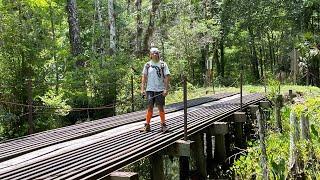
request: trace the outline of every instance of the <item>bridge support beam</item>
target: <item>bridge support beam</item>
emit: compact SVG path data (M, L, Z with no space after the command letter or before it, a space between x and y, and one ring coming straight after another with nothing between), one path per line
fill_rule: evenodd
M257 118L256 115L256 111L258 111L259 106L257 105L250 105L249 108L251 116L253 120L253 123L257 124L256 123Z
M195 143L191 146L192 150L192 154L193 158L194 159L196 164L197 170L199 173L199 179L206 179L207 176L206 161L204 153L204 134L202 133L196 133L192 138L192 139L194 142Z
M244 124L247 120L246 113L244 112L235 112L233 116L235 124L235 143L236 147L243 148L245 148L244 139L244 134L243 127L244 129Z
M224 163L225 160L227 156L226 144L225 140L225 136L228 132L229 131L228 124L227 122L215 122L211 129L210 130L213 136L214 134L215 138L215 143L214 160L218 163Z
M138 174L133 172L114 172L112 173L104 179L107 180L138 180L139 178L138 179Z
M209 176L215 173L213 171L214 169L214 163L215 163L213 159L213 136L211 131L209 130L207 130L206 133L206 159L207 173Z

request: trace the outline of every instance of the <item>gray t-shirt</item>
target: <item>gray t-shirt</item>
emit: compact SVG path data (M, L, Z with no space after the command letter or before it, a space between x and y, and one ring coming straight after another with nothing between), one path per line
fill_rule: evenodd
M168 67L166 63L162 61L160 61L156 63L152 61L149 61L149 62L145 64L142 73L144 75L148 75L147 86L146 91L150 91L159 92L163 91L165 89L164 82L164 77L162 77L161 66L162 62L163 64L163 72L164 76L170 75L170 72ZM147 72L147 67L149 63L148 74Z

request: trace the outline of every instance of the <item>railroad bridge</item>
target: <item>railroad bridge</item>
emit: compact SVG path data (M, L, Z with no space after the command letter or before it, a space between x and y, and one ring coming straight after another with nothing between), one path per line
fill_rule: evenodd
M115 180L128 179L138 179L138 174L134 172L121 172L122 168L148 156L151 160L151 173L152 179L164 179L163 155L178 156L180 160L180 179L188 179L188 173L189 167L188 158L194 155L199 173L198 179L205 179L210 170L212 164L224 163L231 151L230 146L231 142L238 147L242 147L251 130L255 119L254 115L258 108L265 107L268 103L262 94L246 94L241 99L239 94L231 93L223 93L191 100L187 103L176 103L166 107L167 116L167 122L170 132L164 134L159 132L159 116L155 113L151 125L152 131L148 133L141 133L137 130L143 126L145 115L145 111L139 111L61 128L43 132L7 141L0 144L0 180L25 179L111 179ZM187 130L185 133L184 120L187 114ZM231 133L234 137L232 142L230 138ZM184 107L188 108L186 112Z

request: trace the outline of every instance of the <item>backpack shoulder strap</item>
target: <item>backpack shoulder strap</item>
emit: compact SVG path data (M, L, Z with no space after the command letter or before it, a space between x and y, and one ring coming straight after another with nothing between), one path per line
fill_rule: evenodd
M165 78L164 73L165 64L162 60L161 65L161 69L162 77Z
M147 62L146 65L146 74L148 77L148 73L150 66L151 66L149 62Z

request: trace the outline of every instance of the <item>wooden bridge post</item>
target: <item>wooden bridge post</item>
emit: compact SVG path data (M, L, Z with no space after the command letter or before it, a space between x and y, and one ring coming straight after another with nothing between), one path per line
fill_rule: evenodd
M243 133L244 123L245 123L247 119L246 114L245 112L235 112L234 115L235 129L235 143L236 147L243 148L245 147L244 140L244 131Z
M180 175L180 180L188 180L189 178L189 162L188 157L182 156L180 157L179 158Z
M225 136L228 132L229 131L227 122L215 122L212 128L211 127L211 132L215 137L215 145L214 158L217 163L224 163L225 160L227 156L226 145L225 140Z
M179 157L180 176L180 180L185 180L189 178L189 158L191 154L191 145L193 142L194 141L190 141L178 140L174 145L170 146L163 151L162 152L162 153L173 156Z
M156 154L151 155L149 159L150 161L151 167L152 165L151 170L151 176L152 180L163 180L165 179L164 170L163 156L159 153L154 153Z
M249 105L248 108L250 117L245 125L246 133L246 137L247 139L251 139L254 134L256 133L257 129L257 121L256 112L259 108L259 106L257 105Z
M293 90L291 88L289 91L289 96L290 104L292 102L293 98Z
M206 179L207 176L206 161L204 153L204 134L202 133L196 133L192 138L192 139L194 142L193 146L191 146L192 148L192 154L195 160L197 169L200 175L199 179Z

